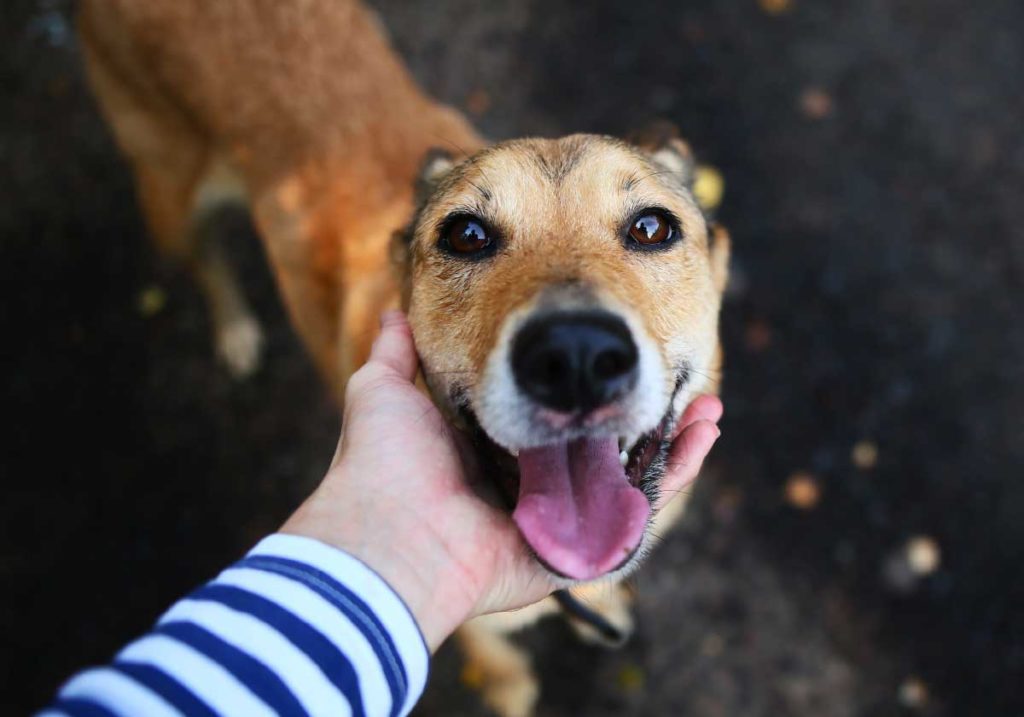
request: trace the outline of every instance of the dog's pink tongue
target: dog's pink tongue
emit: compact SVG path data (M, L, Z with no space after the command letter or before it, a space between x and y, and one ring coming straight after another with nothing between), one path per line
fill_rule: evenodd
M520 473L520 494L513 518L526 540L541 559L558 572L575 579L594 579L618 567L640 543L650 509L648 501L643 493L628 482L620 462L617 438L587 439L520 451L518 458Z

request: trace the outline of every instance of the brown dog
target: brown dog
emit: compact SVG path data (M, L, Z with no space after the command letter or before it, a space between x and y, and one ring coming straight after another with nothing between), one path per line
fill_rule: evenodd
M664 438L693 394L715 390L720 358L716 324L728 263L728 238L721 228L712 232L693 195L694 163L685 143L666 132L631 144L605 137L577 135L558 140L520 140L487 147L460 115L424 97L388 45L373 15L352 0L86 0L81 7L80 28L90 79L121 147L132 163L145 216L160 249L192 266L210 305L218 352L237 375L257 367L262 334L210 229L212 215L227 202L248 204L291 317L323 375L339 396L351 371L366 359L380 310L397 305L408 310L428 387L436 402L455 424L472 434L483 460L514 509L512 516L540 561L568 584L624 575L638 565L654 531L679 515L680 499L652 518L667 444ZM527 661L502 635L557 608L551 598L523 611L478 619L462 630L462 641L484 681L484 697L502 715L529 713L538 692ZM625 593L613 587L589 595L592 619L579 622L583 632L603 623L621 636L629 630ZM439 146L458 148L454 155L430 151Z

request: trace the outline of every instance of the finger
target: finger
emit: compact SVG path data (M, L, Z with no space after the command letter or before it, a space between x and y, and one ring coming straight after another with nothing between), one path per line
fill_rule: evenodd
M369 361L382 364L409 381L413 380L417 371L418 361L410 327L404 314L399 310L384 312L381 316L381 331L372 346Z
M657 505L659 509L681 491L687 488L697 478L703 462L721 433L717 426L712 421L700 419L692 423L674 441L667 459L667 470L661 486L662 493Z
M698 396L692 400L683 413L675 427L673 438L678 437L684 430L697 421L702 420L716 423L721 419L724 409L722 402L717 396L707 394Z

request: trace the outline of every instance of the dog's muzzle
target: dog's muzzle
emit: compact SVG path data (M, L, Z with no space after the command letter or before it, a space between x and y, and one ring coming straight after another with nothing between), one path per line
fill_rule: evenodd
M619 567L641 542L651 506L643 493L630 482L621 463L618 435L600 432L554 439L548 444L519 450L520 493L513 517L526 540L549 569L573 579L592 579ZM513 339L510 357L512 373L518 389L536 405L567 420L587 424L596 419L598 424L637 384L639 351L625 320L606 310L562 310L535 315L520 328Z
M539 405L563 413L584 415L616 401L628 393L636 384L638 369L638 351L628 326L621 318L607 311L561 311L541 315L530 320L519 330L514 340L511 357L513 376L519 388Z

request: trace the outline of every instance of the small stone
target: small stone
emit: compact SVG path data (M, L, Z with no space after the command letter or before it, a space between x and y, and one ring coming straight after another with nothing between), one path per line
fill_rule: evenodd
M821 497L821 490L815 478L807 472L796 472L787 481L784 489L786 501L792 506L801 510L810 510L816 507Z
M140 314L147 318L151 317L162 311L166 305L167 299L166 294L162 288L156 285L151 285L139 293L137 301L137 307Z
M793 4L792 0L758 0L758 4L761 10L766 13L772 15L778 15L791 11Z
M831 96L826 92L819 88L806 88L800 97L800 108L805 117L812 120L821 120L826 118L833 113L833 101Z
M706 211L713 211L720 205L724 195L725 183L723 176L717 169L709 165L698 165L695 176L693 193L700 207Z
M903 706L913 709L919 709L925 706L928 701L929 695L927 686L919 677L913 676L909 676L900 684L898 695L899 701Z
M941 562L941 551L937 542L931 536L914 536L907 543L904 550L908 566L917 576L925 576L934 573L938 568Z
M876 444L869 440L861 440L854 445L851 451L851 461L855 467L864 470L870 470L876 466L878 458L878 448Z

